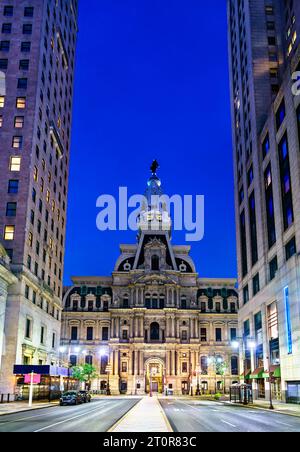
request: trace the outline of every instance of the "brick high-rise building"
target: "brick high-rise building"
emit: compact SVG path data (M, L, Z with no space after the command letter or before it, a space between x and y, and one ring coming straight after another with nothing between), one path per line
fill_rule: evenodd
M0 372L0 393L12 393L14 389L13 364L57 364L60 332L63 267L64 257L67 200L75 51L77 34L77 0L0 0L0 71L5 74L6 92L0 93L0 240L10 259L11 270L18 278L18 282L9 287L6 310L3 353Z
M299 144L300 110L300 97L294 95L292 75L300 66L300 3L292 0L228 0L228 24L235 183L235 196L238 254L240 311L239 320L241 343L241 364L244 371L244 379L253 385L255 397L268 398L270 389L268 375L272 377L271 381L273 396L288 401L300 401L300 315L299 292L300 278L299 274L300 226L300 153Z

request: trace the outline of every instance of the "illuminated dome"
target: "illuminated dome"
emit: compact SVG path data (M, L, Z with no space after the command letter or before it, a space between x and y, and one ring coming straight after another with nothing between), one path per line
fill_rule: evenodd
M146 204L142 206L141 212L138 221L138 225L140 230L155 230L160 231L162 230L167 231L171 231L171 220L168 212L165 205L160 203L158 197L163 196L162 184L160 179L157 175L157 171L159 167L157 160L154 160L150 168L152 173L150 177L147 182L147 187L145 192Z

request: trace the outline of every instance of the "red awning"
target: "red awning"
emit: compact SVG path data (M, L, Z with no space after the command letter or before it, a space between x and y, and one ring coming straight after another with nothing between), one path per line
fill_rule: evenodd
M256 369L252 372L251 373L252 376L257 376L263 372L264 372L264 367L260 367Z

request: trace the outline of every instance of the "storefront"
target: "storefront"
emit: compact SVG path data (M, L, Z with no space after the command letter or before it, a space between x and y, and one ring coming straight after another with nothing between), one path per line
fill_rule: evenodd
M261 399L265 399L266 395L265 388L264 367L260 367L256 369L255 370L255 371L251 373L250 378L252 381L253 393L255 397Z
M295 381L293 382L287 382L287 392L286 401L287 403L300 404L300 381Z
M62 392L71 389L77 389L78 385L78 381L74 380L71 375L72 371L67 368L48 366L14 365L14 374L16 379L15 396L15 400L29 400L29 384L25 381L27 375L34 374L40 376L39 380L40 383L34 385L33 400L58 400Z
M268 372L264 372L263 377L269 381L270 378L272 393L272 398L275 400L282 400L281 383L281 369L279 365L272 365L270 368L270 373Z
M244 373L240 375L240 380L245 382L245 384L251 384L250 375L251 375L251 371L249 370L250 371L245 371Z

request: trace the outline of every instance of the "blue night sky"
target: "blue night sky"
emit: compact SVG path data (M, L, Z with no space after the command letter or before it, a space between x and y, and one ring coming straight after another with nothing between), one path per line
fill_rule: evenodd
M151 162L156 157L160 164L160 174L166 194L205 195L205 236L203 241L192 244L192 253L200 277L236 277L233 177L226 27L226 1L206 2L195 0L153 0L149 2L138 0L79 1L79 38L78 43L69 194L65 283L69 284L71 275L110 275L119 254L119 243L135 243L135 232L99 232L96 228L96 198L103 193L117 196L119 186L127 186L130 194L144 192ZM173 233L173 244L184 244L184 233Z

